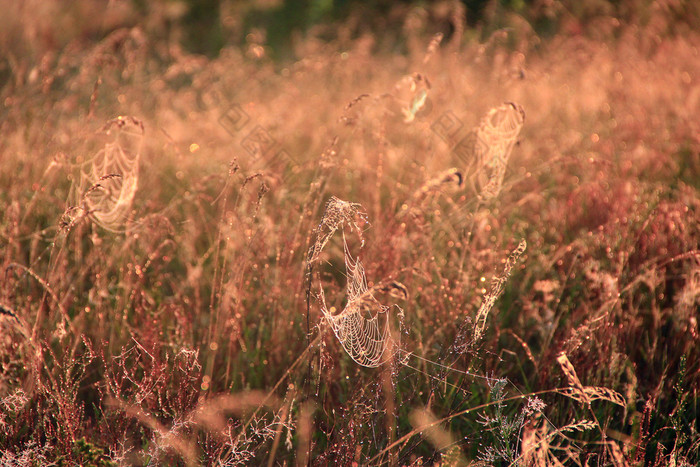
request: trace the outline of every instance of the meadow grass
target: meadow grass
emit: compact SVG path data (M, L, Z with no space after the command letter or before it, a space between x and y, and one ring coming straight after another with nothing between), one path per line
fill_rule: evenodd
M332 39L308 36L293 43L298 60L282 64L267 58L264 42L224 48L216 59L188 54L162 32L167 21L156 14L143 18L122 4L98 13L85 1L65 11L9 7L2 35L0 174L0 465L467 465L693 465L700 461L698 317L700 302L700 35L674 33L671 13L642 25L613 23L577 34L563 31L544 41L517 19L481 41L460 23L451 38L434 35L418 10L406 15L402 54L379 50L380 39L341 24ZM332 321L347 309L368 321L379 311L391 350L375 348L371 359L351 355ZM498 162L476 149L484 119L513 107L518 128ZM331 199L357 203L333 225L325 214ZM84 35L64 36L72 21L82 25Z

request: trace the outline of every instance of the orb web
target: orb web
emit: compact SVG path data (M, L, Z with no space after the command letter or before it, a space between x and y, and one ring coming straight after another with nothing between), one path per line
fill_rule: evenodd
M524 122L525 114L521 106L515 103L508 102L498 107L492 108L481 121L479 125L466 139L464 143L466 150L473 155L473 160L477 167L487 175L488 180L481 193L482 197L486 199L494 198L500 193L508 160Z
M318 297L322 314L345 351L357 364L367 367L377 367L389 360L398 352L399 346L392 336L390 327L389 310L395 306L399 311L399 316L402 317L402 311L397 305L389 306L380 303L375 297L372 290L368 286L364 267L361 261L351 254L345 233L344 226L353 227L358 233L362 241L361 231L355 220L357 216L366 217L359 204L349 203L332 197L326 206L326 211L318 228L316 241L310 248L308 257L310 263L317 260L321 251L335 231L341 229L342 234L346 282L346 303L341 312L334 314L334 308L327 305L325 293L320 280Z
M138 185L140 152L144 136L144 128L142 122L132 117L120 116L106 123L101 131L113 137L105 145L93 158L84 164L81 170L81 185L84 192L84 200L88 213L93 220L107 230L118 230L128 217Z

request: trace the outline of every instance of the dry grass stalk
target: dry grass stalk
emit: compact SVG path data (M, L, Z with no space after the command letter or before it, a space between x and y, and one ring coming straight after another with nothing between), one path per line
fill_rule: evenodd
M422 435L438 450L442 453L442 461L445 465L454 466L466 466L468 463L460 449L459 442L452 433L441 427L438 419L433 413L426 409L415 409L409 414L409 419L414 429L419 430Z
M522 347L525 352L527 357L531 362L536 369L538 364L528 344L519 336L514 332L508 328L507 332L515 338Z
M563 465L553 454L551 451L550 437L548 433L547 425L543 423L536 426L532 422L524 427L521 439L521 452L520 457L524 465L536 467L558 466Z
M423 59L423 65L427 64L428 62L438 49L444 37L444 33L436 33L432 38L427 48L426 54Z
M574 421L560 428L552 429L548 423L531 423L525 426L521 438L521 453L517 460L524 465L538 467L561 466L566 465L556 456L557 452L566 452L570 458L574 457L574 453L569 451L572 448L563 448L555 443L555 438L561 437L563 433L570 432L578 432L594 429L598 426L596 423L588 420L581 420L579 421Z
M49 283L41 277L32 269L23 265L15 263L10 263L5 270L20 269L33 278L38 282L54 301L63 319L62 326L68 326L69 329L73 330L73 326L72 321L61 301L56 293ZM37 314L37 321L34 326L33 335L36 334L39 324L38 320L41 314Z
M624 397L617 392L608 388L602 387L583 386L577 375L573 366L564 352L557 357L557 361L560 365L569 383L570 387L563 391L565 395L589 406L593 400L602 400L611 402L622 407L626 407L626 403Z
M298 434L296 464L298 467L307 466L310 458L311 452L310 453L313 424L313 413L315 409L313 402L307 402L302 404L299 413L297 422Z
M19 318L15 312L9 307L2 304L0 304L0 315L5 315L14 318L15 321L20 322Z
M527 242L523 239L518 246L509 256L506 260L502 274L493 278L491 283L491 287L488 293L484 298L482 303L477 312L473 333L473 337L474 341L480 340L483 335L486 325L486 320L496 301L504 291L505 285L512 272L513 268L520 257L525 251L527 247Z
M608 441L607 444L609 451L611 455L614 467L629 467L630 464L627 461L619 446L616 442L612 441Z
M582 384L579 379L573 366L565 353L561 352L557 358L557 361L560 365L567 379L570 386L575 394L582 398L588 403L591 401L587 399L586 392Z
M425 182L420 188L413 193L412 200L417 201L421 200L430 194L440 190L445 184L456 184L457 186L461 186L463 182L463 176L460 170L456 168L450 168Z
M213 433L224 433L227 428L228 421L225 414L231 413L239 417L243 415L248 411L264 406L273 410L277 410L280 403L275 397L270 397L262 391L247 391L233 395L224 394L202 401L197 408L192 417L193 422L207 429Z

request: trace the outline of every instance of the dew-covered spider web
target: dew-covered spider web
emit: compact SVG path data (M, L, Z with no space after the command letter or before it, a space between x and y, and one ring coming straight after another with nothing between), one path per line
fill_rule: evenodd
M333 314L328 308L322 286L320 290L321 311L345 350L352 359L361 366L374 367L381 365L393 356L398 349L397 343L392 338L389 325L389 311L392 307L380 303L368 287L364 268L360 260L352 257L349 251L346 238L343 231L343 242L347 281L346 286L347 302L343 310L338 314ZM402 310L394 304L399 311L399 315L402 316Z
M313 265L318 259L321 252L332 236L338 229L347 226L353 228L358 234L363 246L364 242L361 229L357 223L357 218L363 218L366 222L366 216L360 204L343 201L334 196L332 196L327 203L321 220L315 232L316 236L315 242L310 247L307 257L307 266Z
M377 367L392 358L400 349L399 343L394 339L391 332L389 311L396 306L399 318L403 319L403 311L396 305L390 306L382 304L374 297L373 290L368 287L364 267L359 259L351 254L344 228L349 227L357 232L363 246L362 232L357 222L358 217L367 219L360 204L346 202L333 197L328 201L324 214L316 232L316 240L309 250L308 257L308 268L312 267L314 262L318 261L319 255L334 233L340 229L342 233L346 283L346 304L339 313L334 313L336 308L328 306L324 290L319 277L319 289L318 298L323 316L346 352L357 364L367 367Z
M481 193L483 198L488 199L496 197L500 193L509 157L525 120L525 113L522 107L516 103L508 102L500 106L491 109L481 121L479 125L469 134L464 144L466 151L472 155L471 165L476 165L478 172L482 172L489 178Z
M409 356L391 334L389 311L396 306L402 329L404 315L402 309L397 305L387 305L380 303L373 294L380 286L368 287L364 266L358 257L353 256L348 245L345 228L350 228L358 234L361 242L360 249L364 244L362 230L357 222L358 217L366 221L366 216L360 204L352 203L331 197L327 204L321 222L317 228L315 241L310 247L307 257L308 279L312 281L311 270L318 260L323 249L336 231L341 230L345 268L346 286L346 303L341 312L337 313L335 307L328 306L324 289L319 275L317 296L322 314L348 355L359 365L367 367L378 367L400 353L405 357ZM521 240L518 246L505 261L504 270L492 280L490 291L485 297L477 313L472 338L477 341L482 337L485 328L487 316L502 293L514 267L526 248L526 240ZM388 286L406 298L408 293L403 285L393 282L398 285Z
M127 218L138 186L140 154L144 136L144 127L141 121L133 117L120 116L109 121L102 127L101 132L109 136L109 140L96 155L81 167L81 188L83 200L88 214L93 220L107 230L115 231L121 227Z

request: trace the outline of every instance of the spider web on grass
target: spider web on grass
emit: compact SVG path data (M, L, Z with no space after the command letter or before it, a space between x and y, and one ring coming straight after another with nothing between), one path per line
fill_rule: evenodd
M468 135L464 143L466 151L473 156L472 164L477 166L479 174L484 174L489 178L481 192L481 196L485 199L495 198L500 192L509 158L525 119L525 113L522 107L516 103L508 102L490 110L475 129Z
M144 127L141 121L133 117L120 116L107 122L100 131L113 137L92 159L85 163L81 169L81 186L84 192L83 200L88 214L98 224L107 230L117 231L127 219L138 186L140 153L144 135Z
M324 214L316 232L316 240L309 250L308 257L309 272L314 262L318 261L319 255L337 229L342 231L344 258L346 273L346 304L340 313L334 314L334 307L328 308L323 287L319 279L319 292L318 297L323 315L346 352L357 364L367 367L377 367L389 360L399 351L399 345L390 333L389 310L394 306L399 310L399 317L403 318L403 311L396 305L390 306L381 304L374 296L367 284L365 271L362 262L350 253L344 228L347 226L353 228L358 234L363 245L362 231L356 221L357 216L366 219L366 215L358 203L350 203L333 197L328 201Z

